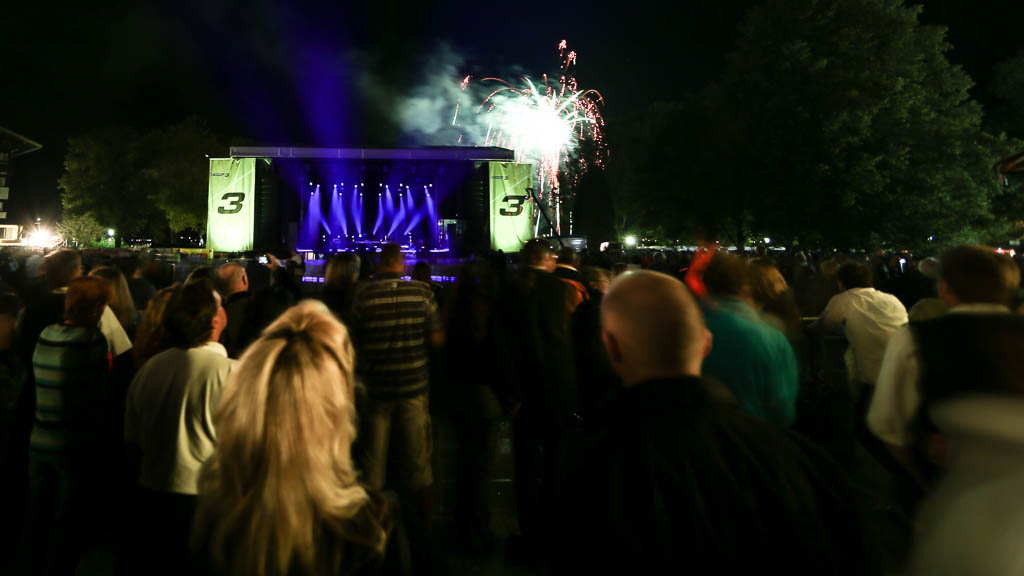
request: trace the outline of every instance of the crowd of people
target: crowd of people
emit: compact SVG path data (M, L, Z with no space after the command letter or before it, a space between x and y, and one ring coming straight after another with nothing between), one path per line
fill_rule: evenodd
M114 534L118 574L409 574L445 571L434 524L437 495L432 418L441 409L458 433L454 548L469 557L496 554L491 493L502 421L512 423L517 533L503 560L540 572L694 570L730 573L752 570L807 574L1006 574L1022 561L1012 530L1024 517L1024 500L1016 495L1024 437L1017 424L1024 411L1024 319L1019 315L1021 272L1014 259L988 248L964 245L930 258L885 254L730 253L724 250L622 254L578 252L535 239L513 261L501 253L468 258L449 285L434 283L426 261L410 266L396 244L372 255L338 254L329 258L323 283L304 288L298 265L271 257L268 267L241 260L196 268L182 282L154 273L133 254L57 250L41 258L0 256L0 485L6 511L2 573L72 574L97 534Z

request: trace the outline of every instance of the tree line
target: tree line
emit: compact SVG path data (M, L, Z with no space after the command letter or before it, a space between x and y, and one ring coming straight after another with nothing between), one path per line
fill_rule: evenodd
M717 240L741 245L769 238L775 244L815 248L925 248L971 241L995 241L1020 237L1024 211L1017 190L1004 188L992 167L999 159L1024 149L1024 143L1010 135L1024 135L1024 52L996 66L991 92L998 101L988 122L981 105L970 93L975 84L963 69L949 62L945 27L920 23L921 6L897 0L768 0L748 12L738 29L737 41L717 82L680 101L655 103L643 113L608 126L612 156L606 176L616 208L618 230L665 241Z

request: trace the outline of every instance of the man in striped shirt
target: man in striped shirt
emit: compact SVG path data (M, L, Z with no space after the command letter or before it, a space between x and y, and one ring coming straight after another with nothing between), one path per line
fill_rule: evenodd
M375 489L384 488L390 438L397 437L403 453L395 460L403 469L402 487L414 492L425 492L432 484L430 457L432 451L428 402L429 348L442 346L443 334L431 288L422 282L401 280L406 267L398 245L390 244L383 248L376 274L355 296L352 330L357 350L357 370L368 391L367 407L360 415L363 426L363 467L367 484Z

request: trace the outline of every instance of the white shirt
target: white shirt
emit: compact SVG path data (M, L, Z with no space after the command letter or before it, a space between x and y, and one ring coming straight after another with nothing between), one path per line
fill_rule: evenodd
M198 474L203 463L213 454L216 438L212 417L224 384L236 362L227 357L226 349L219 342L209 342L204 345L190 349L172 348L154 356L145 363L130 384L127 396L125 419L125 441L140 447L142 454L139 485L150 490L196 495Z
M901 302L893 295L878 291L873 288L853 288L836 295L831 299L821 315L820 326L827 331L843 331L852 349L854 361L853 380L873 385L877 380L883 357L891 334L908 322L907 311Z
M105 306L104 310L99 322L99 328L101 332L106 338L109 350L115 358L132 349L132 344L130 340L113 311L109 306Z
M947 400L931 408L930 415L937 426L949 435L952 442L950 465L941 482L918 511L916 522L915 546L908 574L927 576L999 576L1021 573L1024 566L1024 553L1019 536L1024 530L1024 431L1020 425L1024 414L1024 400L997 395L978 395Z
M907 447L911 440L909 429L921 401L919 389L920 365L916 343L909 326L904 326L892 334L881 365L873 398L867 417L868 429L886 443L896 446ZM995 304L976 303L959 305L951 309L949 313L1011 313L1007 307Z

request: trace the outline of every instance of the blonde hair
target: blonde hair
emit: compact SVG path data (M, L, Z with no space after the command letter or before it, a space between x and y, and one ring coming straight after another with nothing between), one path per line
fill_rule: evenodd
M102 278L108 281L112 287L113 297L108 303L123 328L129 329L135 325L137 312L126 280L122 272L115 268L103 266L92 270L89 275Z
M217 572L255 575L286 574L293 565L315 574L323 562L317 551L320 529L347 535L346 520L352 519L369 499L365 490L358 484L351 458L351 445L356 436L354 397L354 350L347 330L321 303L307 300L285 312L248 348L226 383L213 417L219 441L213 456L204 466L199 477L199 501L193 533L194 548L206 551ZM382 552L386 535L382 528L365 544Z

